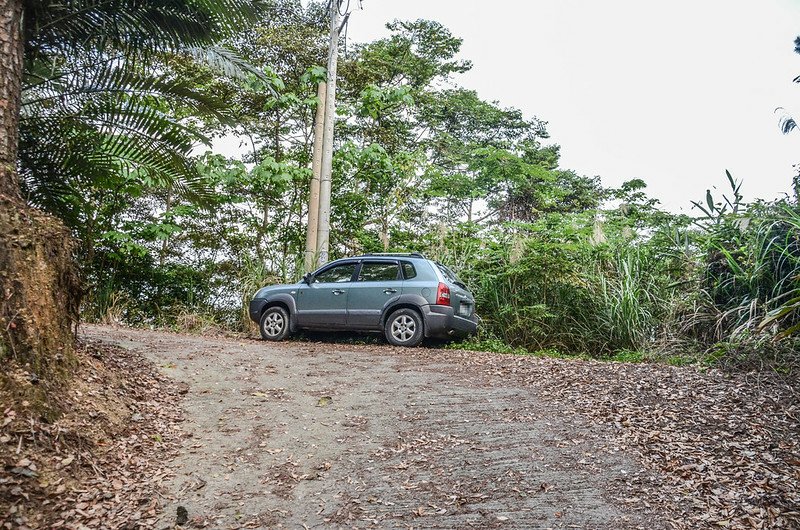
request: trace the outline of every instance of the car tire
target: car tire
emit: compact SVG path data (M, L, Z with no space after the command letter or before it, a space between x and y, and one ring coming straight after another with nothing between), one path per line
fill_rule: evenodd
M273 306L266 309L262 315L259 323L259 327L262 339L270 341L279 341L283 340L289 335L290 329L289 314L282 306Z
M418 346L422 341L424 337L423 321L419 313L413 309L407 308L403 308L393 312L386 320L384 327L384 333L387 341L391 344L397 346L411 347Z

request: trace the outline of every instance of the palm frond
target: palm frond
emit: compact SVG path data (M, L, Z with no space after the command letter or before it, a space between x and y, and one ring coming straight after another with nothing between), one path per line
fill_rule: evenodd
M192 149L200 142L210 142L197 129L197 122L208 117L223 121L226 104L204 94L188 83L170 76L164 65L170 53L195 54L227 75L240 77L264 75L229 51L213 45L221 39L243 29L254 17L258 0L40 0L25 2L26 63L20 123L20 171L29 200L72 223L80 223L81 201L97 200L87 195L107 189L118 189L138 180L140 187L165 185L201 200L210 193L190 162Z
M239 56L234 52L222 46L209 46L201 47L193 46L185 49L185 53L192 57L195 61L227 77L240 80L248 80L253 77L263 81L270 81L269 76L266 75L264 71L257 68ZM270 84L266 84L267 88L271 91L273 95L277 95Z
M21 130L20 168L31 202L70 220L75 216L69 212L82 188L103 186L108 182L116 183L127 175L135 174L153 184L167 185L200 200L210 194L189 160L192 149L200 142L208 144L210 140L176 117L181 106L191 109L191 114L198 116L222 111L224 103L206 97L179 81L172 81L108 64L96 71L87 71L80 75L54 76L53 81L41 82L25 92L20 124Z
M141 69L127 63L120 63L115 57L108 57L104 61L98 60L88 64L84 61L70 63L63 69L52 71L49 78L28 76L24 85L22 107L23 116L44 113L56 107L77 107L84 101L106 95L150 96L167 99L191 106L197 116L212 115L220 119L220 112L226 108L225 104L197 90L189 84L180 80L161 77L155 71L147 73Z
M255 14L254 2L247 0L200 0L182 1L160 0L48 0L27 3L25 15L27 54L29 58L60 53L67 55L77 50L96 49L110 49L122 50L128 55L139 55L157 51L176 51L187 46L209 45L231 34L245 25Z

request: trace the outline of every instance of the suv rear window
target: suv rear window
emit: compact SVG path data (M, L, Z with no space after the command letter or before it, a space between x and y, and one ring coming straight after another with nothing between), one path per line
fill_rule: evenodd
M412 263L408 262L402 262L402 267L404 278L407 280L414 278L418 275Z
M398 280L399 269L397 263L388 262L364 262L362 265L358 280L362 282L380 281Z
M437 267L447 281L454 284L466 289L466 285L448 268L440 263L436 263Z

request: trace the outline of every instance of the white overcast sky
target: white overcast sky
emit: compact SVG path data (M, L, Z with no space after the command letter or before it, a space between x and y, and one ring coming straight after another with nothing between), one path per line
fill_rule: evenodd
M562 146L561 166L585 175L599 175L607 186L639 177L648 183L648 193L672 211L690 211L690 200L703 198L708 187L726 187L725 168L743 182L744 197L772 199L789 192L794 163L800 162L800 132L784 136L779 132L776 106L800 111L800 86L791 82L800 72L800 56L793 52L793 39L800 34L800 0L572 0L363 0L363 10L354 10L348 30L349 41L364 42L389 34L384 25L391 20L431 19L439 21L464 40L461 56L475 64L470 72L455 79L460 85L477 91L480 96L548 121L552 141Z

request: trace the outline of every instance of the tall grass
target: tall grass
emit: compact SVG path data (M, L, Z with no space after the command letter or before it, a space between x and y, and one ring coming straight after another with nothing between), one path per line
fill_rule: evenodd
M784 204L779 207L779 219L774 219L761 230L761 246L764 250L764 259L770 261L774 270L771 295L767 303L767 314L759 325L759 330L773 329L776 339L780 340L800 334L800 207Z
M779 341L797 334L800 314L798 310L800 282L800 211L797 205L781 202L770 205L756 204L745 213L728 215L708 229L703 236L706 246L704 289L708 294L708 302L717 310L716 331L717 338L735 341L766 333Z
M791 371L800 366L798 351L800 331L800 206L786 201L746 205L737 194L732 206L714 211L692 228L656 225L642 235L610 234L600 243L589 225L582 231L532 229L513 236L499 232L491 233L482 247L473 250L474 259L468 268L468 283L477 291L478 309L483 318L486 337L499 339L509 346L533 351L549 349L595 356L610 356L623 350L702 359L712 358L731 365L778 364Z
M610 258L598 260L587 284L594 300L596 327L593 332L606 340L606 349L616 351L626 350L639 351L647 349L656 337L660 316L665 313L664 305L668 304L668 297L658 279L650 255L645 249L635 246L615 248Z
M118 324L126 321L126 316L129 309L129 305L128 297L122 292L110 281L106 281L98 285L88 291L87 295L82 302L81 312L83 320L89 322L107 324Z

